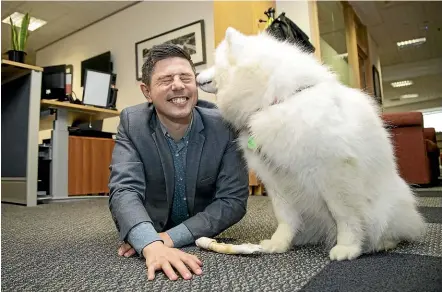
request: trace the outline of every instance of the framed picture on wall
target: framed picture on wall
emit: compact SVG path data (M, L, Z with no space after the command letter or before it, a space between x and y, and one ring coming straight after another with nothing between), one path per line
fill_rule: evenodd
M372 68L373 76L374 95L375 98L379 104L380 105L382 105L382 96L380 78L379 73L376 67L373 64Z
M135 44L136 68L136 79L141 81L142 72L142 68L147 54L152 46L165 43L172 43L178 45L189 53L195 66L201 65L206 63L206 50L205 37L204 20L199 20L149 38L138 42Z

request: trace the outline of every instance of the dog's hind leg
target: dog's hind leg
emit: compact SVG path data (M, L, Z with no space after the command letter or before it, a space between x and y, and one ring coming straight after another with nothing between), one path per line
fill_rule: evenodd
M271 190L267 191L271 198L273 207L274 213L278 222L278 227L270 239L264 240L260 243L265 253L282 253L288 251L292 247L292 243L295 236L300 226L301 219L297 211L293 208L292 204L290 204L283 199L279 194Z
M330 251L330 260L350 260L359 257L362 253L362 248L364 237L363 223L358 215L358 211L350 204L346 203L346 198L353 196L354 198L355 196L349 193L340 193L342 192L333 193L330 190L325 200L329 210L336 222L337 239L337 243Z

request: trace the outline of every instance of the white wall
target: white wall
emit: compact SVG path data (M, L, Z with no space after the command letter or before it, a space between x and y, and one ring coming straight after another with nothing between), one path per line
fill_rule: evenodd
M284 0L276 0L276 9L275 17L279 16L281 13L285 12L287 17L293 21L297 26L307 34L310 39L309 42L313 43L310 26L310 18L309 1L305 0L290 1Z
M37 66L45 66L63 64L72 64L74 68L73 89L78 98L82 98L83 90L80 86L81 70L81 61L110 50L112 55L114 71L117 75L117 83L118 93L117 108L121 110L126 107L144 102L146 101L139 88L140 82L136 80L135 71L135 43L200 19L205 19L205 30L207 65L202 65L197 68L198 71L212 64L214 47L213 2L209 1L200 1L152 2L148 1L135 5L89 27L38 52L37 53ZM103 131L115 132L120 118L113 118L104 120ZM200 98L214 101L214 96L200 91ZM50 137L50 131L41 131L40 139Z
M440 110L436 110L428 112L423 111L424 127L428 128L432 127L433 129L434 127L436 132L442 132L442 109L438 109Z
M383 108L385 113L399 112L414 111L429 110L433 109L438 108L442 105L442 98L436 98L425 98L415 100L411 99L410 101L390 101L386 102Z

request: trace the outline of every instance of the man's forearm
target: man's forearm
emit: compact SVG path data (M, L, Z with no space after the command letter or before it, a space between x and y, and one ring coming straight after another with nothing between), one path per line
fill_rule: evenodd
M204 211L197 214L184 222L195 239L202 237L210 237L215 236L237 223L243 218L246 212L246 200L236 199L238 198L232 199L217 199L208 206L206 207Z
M127 240L130 245L134 248L139 255L142 255L142 251L144 247L155 241L162 241L159 235L156 231L151 223L147 222L141 222L131 229L127 236Z

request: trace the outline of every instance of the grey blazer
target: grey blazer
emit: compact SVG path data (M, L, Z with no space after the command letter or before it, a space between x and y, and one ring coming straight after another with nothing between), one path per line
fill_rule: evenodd
M174 167L169 147L159 124L154 117L155 113L154 107L147 103L126 108L121 112L115 146L113 151L109 184L110 192L109 207L121 240L125 240L128 233L137 224L143 222L151 222L157 232L163 232L167 226L172 203L174 189ZM205 101L200 101L194 109L195 118L191 128L186 167L187 180L186 185L187 200L190 218L183 222L196 239L203 236L211 237L220 233L240 220L245 215L248 196L248 171L242 155L235 142L235 135L223 121L218 110Z

